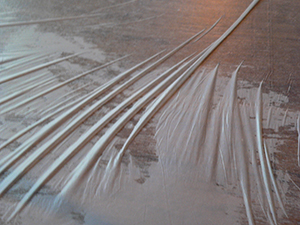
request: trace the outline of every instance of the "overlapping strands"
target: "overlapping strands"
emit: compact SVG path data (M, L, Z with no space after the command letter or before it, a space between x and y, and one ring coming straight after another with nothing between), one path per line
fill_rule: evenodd
M108 161L100 184L101 188L115 190L114 186L118 186L120 177L120 165L126 150L143 128L195 72L206 58L211 54L245 17L259 1L255 0L222 36L205 49L183 59L178 63L162 72L155 78L137 90L113 108L109 110L96 122L82 133L78 138L65 148L59 149L62 144L72 137L73 133L96 112L102 109L115 98L149 74L193 40L197 40L203 36L203 30L193 36L173 50L151 63L149 63L164 53L159 53L120 74L82 97L73 96L69 97L63 96L53 104L40 110L41 119L15 134L1 144L0 149L3 150L27 133L34 129L37 130L13 151L6 154L0 159L0 173L5 175L0 184L0 196L3 197L28 172L35 169L42 159L59 150L59 154L52 163L43 167L43 171L22 197L16 206L9 213L8 220L14 218L30 201L39 190L45 185L72 159L81 153L81 160L69 176L63 183L53 205L58 206L63 199L72 198L72 192L80 183L85 176L93 167L118 133L129 121L141 112L141 116L119 152L111 157ZM171 145L182 146L182 151L175 154L179 163L201 164L205 173L210 179L228 183L238 182L241 188L249 224L255 224L251 201L250 189L256 188L261 208L272 225L277 223L275 204L275 196L283 212L285 211L270 163L267 143L262 139L262 106L261 85L258 90L257 99L255 104L256 118L256 129L254 133L250 123L246 105L240 105L237 100L237 76L240 66L235 71L224 93L222 100L214 107L212 103L217 77L218 66L208 74L195 75L195 81L190 90L202 89L201 96L191 98L183 103L175 102L164 112L158 125L157 135L163 138L159 141L158 150L167 152L177 148ZM43 73L30 78L25 84L12 86L14 90L4 96L0 101L1 106L0 113L4 115L14 112L49 93L54 92L68 84L87 75L102 69L125 58L123 57L77 75L70 79L53 85L54 80ZM7 84L20 78L81 54L78 53L25 69L12 75L1 77L0 84ZM188 107L188 101L195 101L199 103L195 115L185 126L188 130L178 131L182 122L183 116L179 114L173 114L172 109L179 107L183 109ZM8 71L10 66L15 67L21 67L41 57L31 55L3 61L2 64L11 63L2 72ZM32 24L82 18L80 17L53 19L20 23L2 24L0 27ZM196 147L190 145L197 140L200 151L190 151ZM91 148L86 148L100 133L101 135L94 143ZM19 100L20 96L30 93L28 98ZM254 185L249 176L250 170L254 177ZM261 167L257 165L256 158L258 157ZM36 128L44 124L41 129ZM219 19L212 27L216 26Z
M38 20L24 21L12 22L4 23L0 23L0 28L10 27L19 26L24 26L38 24L49 23L54 22L58 22L70 20L86 19L87 18L100 17L98 16L104 15L101 13L91 13L93 14L86 15L72 16L68 17L56 18L51 18ZM118 7L132 3L136 1L137 0L133 0L123 3L119 4L115 4L115 5L102 8L101 8L96 11L100 11L111 8Z
M255 224L255 222L251 203L252 199L258 198L262 210L268 218L271 224L276 224L277 222L274 197L287 217L282 201L280 193L271 168L267 144L262 137L262 101L261 84L257 92L257 98L255 104L242 104L238 102L237 93L237 76L240 65L236 70L225 88L223 97L215 104L213 104L213 99L218 66L206 76L201 78L182 93L182 96L190 96L181 101L175 98L170 104L160 119L156 136L158 137L158 150L168 155L174 155L165 163L168 165L170 161L177 161L181 167L188 165L199 168L199 173L206 176L208 180L226 185L231 184L239 184L244 200L249 224ZM255 109L255 124L251 119L250 112ZM190 115L185 114L190 111ZM258 193L252 195L249 193Z

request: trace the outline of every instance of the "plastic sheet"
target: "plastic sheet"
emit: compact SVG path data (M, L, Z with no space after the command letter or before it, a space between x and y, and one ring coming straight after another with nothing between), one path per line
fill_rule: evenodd
M259 1L254 0L223 34L208 44L198 44L223 20L223 16L205 31L201 30L168 52L162 51L108 79L104 75L103 69L115 63L119 65L130 57L118 57L88 69L73 65L69 60L79 61L83 60L96 64L91 58L102 53L92 48L82 54L76 53L41 63L40 55L18 55L11 60L1 62L2 72L12 71L0 79L1 96L0 103L1 124L0 167L1 223L40 224L240 224L246 221L249 225L264 222L277 225L282 218L288 218L289 214L285 207L287 190L283 171L274 170L274 157L281 137L278 132L288 126L288 132L297 132L297 162L300 166L299 149L299 112L280 106L288 97L275 92L263 92L264 82L254 84L239 78L239 74L244 68L245 61L233 66L226 76L221 75L223 68L222 62L211 67L203 66L203 62L218 49L221 44L246 17ZM8 27L80 19L97 16L93 14L89 16L74 16L44 20L0 24L0 30ZM49 76L50 68L72 68L78 75L51 83L57 77ZM192 54L184 52L190 45L198 51ZM129 5L135 1L115 5L115 7ZM75 46L64 39L63 44ZM171 61L176 55L179 59L175 63ZM289 79L288 93L292 87ZM290 177L295 187L299 187ZM95 83L96 88L89 89ZM84 79L89 81L86 85Z

